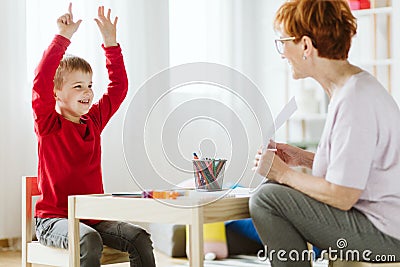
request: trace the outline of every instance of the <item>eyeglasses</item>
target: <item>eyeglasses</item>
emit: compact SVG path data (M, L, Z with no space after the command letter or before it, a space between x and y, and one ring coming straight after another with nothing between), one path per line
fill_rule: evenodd
M297 38L295 37L287 37L283 38L275 39L275 42L276 48L279 54L283 54L284 52L284 42L289 41L293 41Z

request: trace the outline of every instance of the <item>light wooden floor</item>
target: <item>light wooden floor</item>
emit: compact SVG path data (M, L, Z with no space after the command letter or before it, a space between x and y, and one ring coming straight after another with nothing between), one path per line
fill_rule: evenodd
M0 249L0 267L20 267L21 265L21 253L19 250L18 252L12 251L1 251ZM172 258L161 253L156 251L155 254L157 267L168 267L172 266L176 264L182 264L188 261L185 259L178 259ZM129 263L123 263L119 264L106 265L104 266L117 267L129 267ZM38 265L32 265L35 267L48 267L50 266Z

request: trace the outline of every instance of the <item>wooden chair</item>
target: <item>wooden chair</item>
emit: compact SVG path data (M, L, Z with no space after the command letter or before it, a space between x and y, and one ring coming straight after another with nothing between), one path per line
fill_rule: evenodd
M29 176L23 176L22 187L22 267L32 267L32 263L45 265L58 266L68 266L69 260L68 250L59 248L53 248L42 245L37 241L33 241L32 228L32 197L40 194L38 190L37 177ZM119 251L105 246L103 250L103 254L101 260L101 264L108 264L125 262L129 261L128 253Z

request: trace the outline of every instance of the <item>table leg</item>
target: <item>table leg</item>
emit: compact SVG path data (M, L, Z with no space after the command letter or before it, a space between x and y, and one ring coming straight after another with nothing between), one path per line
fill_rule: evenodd
M79 242L80 240L79 235L80 237L79 230L79 219L76 218L75 213L75 200L76 200L74 196L69 196L68 199L68 236L69 258L69 267L79 267L80 265L80 246Z
M189 257L190 267L203 267L204 261L204 253L203 230L203 210L200 206L195 208L193 208L192 217L192 223L189 227L189 237L190 241L189 248L189 253L190 253Z

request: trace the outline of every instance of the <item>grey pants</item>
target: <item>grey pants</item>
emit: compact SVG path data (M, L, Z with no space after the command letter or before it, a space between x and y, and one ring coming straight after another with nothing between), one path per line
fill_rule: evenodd
M143 229L135 225L129 223L116 221L103 221L97 224L89 226L83 223L79 223L80 233L80 261L81 267L95 267L100 266L100 259L102 254L103 244L115 249L129 253L130 267L150 267L155 266L155 261L153 251L152 242L148 233ZM68 247L68 220L65 218L36 218L36 235L40 243L47 246L57 247L67 249Z
M250 198L250 212L256 228L265 246L265 251L261 252L262 260L267 256L274 267L285 266L310 267L309 258L301 255L307 255L307 242L312 244L322 249L324 254L334 258L341 258L347 260L391 262L400 262L400 240L387 235L378 230L363 214L354 208L348 211L343 211L317 201L300 192L289 187L273 183L265 183ZM397 213L390 216L399 216Z

